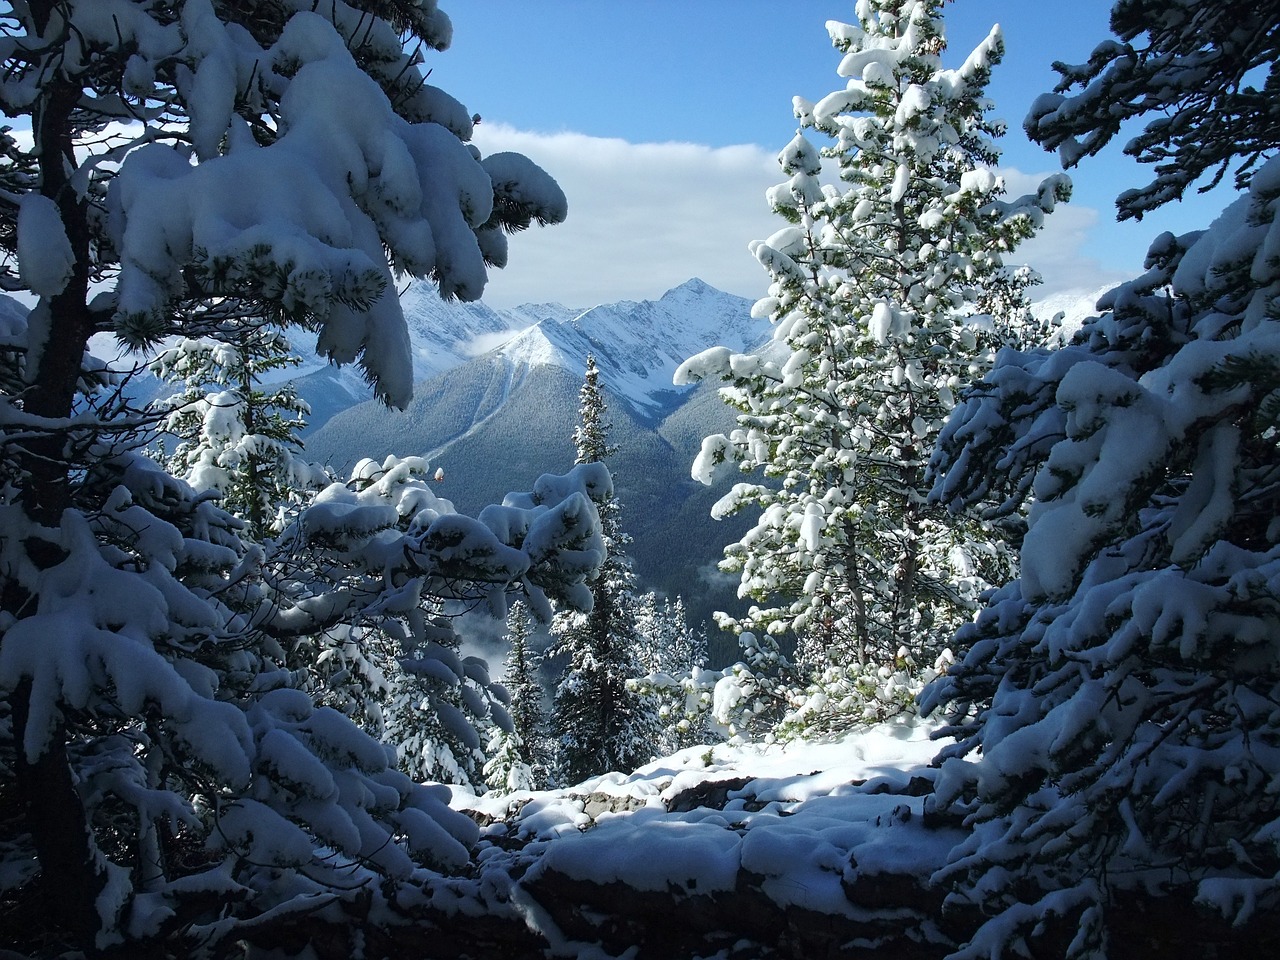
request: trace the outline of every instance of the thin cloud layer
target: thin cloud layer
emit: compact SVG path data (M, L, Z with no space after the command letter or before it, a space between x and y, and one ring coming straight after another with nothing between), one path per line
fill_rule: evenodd
M752 298L766 294L768 276L747 251L748 242L770 236L782 223L766 208L765 190L782 179L774 151L751 145L716 148L691 143L633 143L572 133L544 134L521 131L502 124L480 124L474 139L484 154L513 149L528 156L554 176L569 197L569 218L565 223L545 230L535 228L512 239L509 267L492 273L485 300L498 308L531 302L553 302L582 307L623 299L650 299L695 276L721 289ZM1032 264L1046 279L1036 297L1073 290L1090 291L1126 278L1089 256L1090 234L1100 221L1098 210L1065 204L1048 219L1043 233L1020 249L1016 260ZM1011 193L1032 190L1041 177L1005 170Z
M485 300L496 306L547 301L585 307L614 300L652 298L696 275L717 288L747 296L764 295L768 277L747 251L748 242L768 236L776 227L764 201L765 189L781 178L774 154L756 146L717 148L685 143L638 144L571 133L546 135L518 131L502 125L483 124L476 129L476 144L485 154L510 149L527 155L555 177L569 198L569 216L565 224L512 237L509 267L492 273Z

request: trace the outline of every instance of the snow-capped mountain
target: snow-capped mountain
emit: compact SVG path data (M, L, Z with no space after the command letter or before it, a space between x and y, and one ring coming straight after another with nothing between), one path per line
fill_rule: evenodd
M407 324L413 352L414 382L425 380L503 344L523 329L542 322L564 320L580 311L557 304L529 304L506 310L495 309L483 303L443 302L430 284L411 284L400 298Z
M441 371L417 383L413 402L404 415L389 414L378 404L360 404L308 438L308 450L340 468L362 457L411 452L426 457L458 456L457 444L480 436L503 437L502 444L535 443L543 454L569 442L577 415L576 398L588 355L595 355L611 406L621 406L639 429L652 430L687 401L694 390L672 385L673 371L688 357L718 343L742 351L769 341L768 323L750 317L750 300L725 293L695 278L671 290L658 300L601 305L573 316L557 307L528 307L502 315L484 308L468 311L479 320L473 326L458 322L454 307L433 338L449 356L437 363ZM514 317L527 318L539 313L542 317L518 332L501 325ZM415 354L425 352L420 315L412 323ZM488 339L498 340L498 346L467 360ZM514 418L512 411L527 401L535 406ZM537 436L535 424L555 433L555 437ZM517 450L491 451L522 459ZM507 436L511 424L519 425L515 436Z
M371 400L340 412L307 438L307 456L343 471L362 457L382 458L389 454L424 456L446 472L439 492L468 514L501 500L508 491L528 489L541 473L564 473L574 463L573 431L578 419L578 398L588 353L595 355L608 398L612 441L620 447L610 463L623 507L624 527L635 539L632 552L645 585L685 595L692 614L701 619L713 608L728 609L734 598L724 582L699 585L698 576L710 576L725 544L741 535L734 522L717 523L710 518L710 506L725 491L706 488L690 478L690 467L704 436L731 428L734 413L717 398L714 385L675 388L671 374L688 357L718 343L741 351L769 340L769 324L750 317L751 302L693 279L653 301L612 303L572 315L543 308L543 315L490 350L417 383L410 407L400 415ZM471 343L484 344L482 332Z
M567 321L582 311L557 304L528 304L510 309L495 309L483 303L444 302L430 283L411 283L399 297L409 331L415 383L427 380L505 343L524 329L545 321ZM372 391L355 366L333 367L315 353L316 334L294 327L288 335L296 353L304 362L282 374L293 380L313 408L312 431L338 411L372 398Z
M1099 299L1116 285L1112 284L1089 291L1075 289L1050 295L1033 303L1031 309L1036 318L1047 321L1059 316L1060 336L1069 339L1081 326L1084 320L1099 314L1096 305Z
M615 302L583 311L556 304L530 304L500 310L481 303L443 303L429 284L413 284L400 296L412 347L415 384L421 384L478 358L488 357L509 366L516 381L533 369L553 366L581 379L588 353L595 355L604 382L610 385L610 391L644 420L655 421L675 407L686 390L673 387L672 374L684 359L717 344L745 351L768 338L768 325L750 317L751 301L716 289L696 278L671 290L656 300ZM291 333L291 341L305 364L290 375L313 408L312 431L337 412L373 397L356 367L334 368L315 356L315 335L299 331Z
M581 378L588 352L595 355L603 383L644 418L653 418L672 408L682 391L672 386L672 375L681 362L711 346L723 345L738 352L756 346L768 338L768 325L750 317L751 301L719 290L696 278L670 290L656 301L624 301L597 306L571 318L551 315L512 337L494 352L519 367L557 366Z

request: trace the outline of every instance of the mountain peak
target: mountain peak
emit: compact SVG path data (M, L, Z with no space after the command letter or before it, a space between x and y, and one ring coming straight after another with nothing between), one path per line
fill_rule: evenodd
M696 277L668 291L659 300L627 301L598 305L571 318L553 317L536 323L495 351L518 366L559 366L581 377L587 353L595 354L603 382L613 395L626 401L638 415L650 418L668 408L674 396L683 392L672 385L672 373L682 361L718 343L740 352L768 337L767 326L750 318L751 301L714 288Z
M665 292L660 299L665 301L669 298L677 298L685 295L702 296L710 294L725 294L721 291L707 283L700 278L694 277Z

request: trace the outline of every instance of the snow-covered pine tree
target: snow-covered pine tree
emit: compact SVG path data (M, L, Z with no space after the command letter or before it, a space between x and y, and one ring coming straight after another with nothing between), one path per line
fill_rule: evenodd
M696 629L690 624L689 615L682 595L677 595L673 602L669 601L670 618L676 623L680 638L675 648L681 651L679 663L685 664L691 668L705 667L709 660L707 637L704 630Z
M345 621L356 608L391 611L416 630L418 597L483 582L497 605L514 584L528 585L536 602L586 600L581 582L602 553L590 490L608 490L607 475L582 469L476 521L411 495L383 505L333 496L299 521L308 539L331 544L360 576L357 590L311 591L312 571L266 585L261 553L240 540L243 524L136 452L151 422L95 395L84 349L92 333L111 330L131 345L209 333L246 314L316 327L322 352L338 362L358 361L384 400L405 404L412 372L392 271L433 278L444 296L478 297L489 266L505 260L503 231L563 217L564 196L549 178L521 156L480 157L469 144L470 114L422 77L421 52L447 48L452 26L433 2L140 0L81 3L35 0L0 10L0 104L8 117L30 120L30 137L4 134L0 151L2 283L37 302L26 321L3 325L0 454L0 780L6 946L29 952L148 956L243 955L245 940L267 947L327 939L326 952L349 956L363 936L391 936L410 908L397 892L431 879L424 865L462 866L476 828L447 807L447 791L418 785L392 767L385 749L333 710L318 709L276 664L287 638Z
M384 741L396 750L400 768L417 781L436 781L481 789L487 778L488 744L496 734L511 734L511 722L506 713L502 690L490 680L488 665L482 658L461 655L461 642L437 600L425 603L423 629L396 644L386 642L385 634L372 636L381 642L381 651L389 651L388 692L383 710L385 721Z
M635 617L639 642L637 655L644 670L648 672L664 672L678 675L686 673L694 666L705 666L707 655L705 638L700 637L689 625L683 598L677 595L674 600L650 591L635 597Z
M951 674L928 690L923 707L950 713L958 743L944 750L931 810L961 816L971 832L934 880L952 893L947 904L989 919L956 957L1220 956L1244 944L1263 949L1280 941L1280 573L1280 318L1280 161L1275 90L1280 79L1280 4L1125 1L1115 5L1111 24L1121 39L1098 46L1086 66L1059 65L1059 91L1036 100L1026 128L1069 162L1100 149L1126 119L1147 119L1127 149L1157 163L1152 183L1118 198L1122 214L1134 216L1181 195L1202 172L1215 181L1234 164L1244 193L1205 231L1157 238L1147 257L1148 273L1104 296L1097 316L1064 349L1008 351L954 413L935 456L936 496L959 507L998 494L1007 514L1029 505L1020 576L995 594L962 639L969 650Z
M503 582L492 575L506 564L489 540L477 539L447 501L437 498L431 488L429 464L423 459L388 457L381 463L360 461L345 484L331 484L268 549L261 570L271 605L282 613L259 619L259 628L278 639L299 685L319 703L338 710L392 749L402 770L415 779L477 786L486 758L484 746L494 727L510 730L503 691L490 681L487 664L477 657L464 657L452 622L470 608L503 603L494 588ZM414 547L415 560L447 577L447 582L432 584L413 579L387 593L385 559L362 551L376 543L396 543L428 519L438 527L434 536ZM314 622L305 612L318 598L340 599L342 615L328 614ZM577 541L590 538L580 521L573 521Z
M181 381L185 389L162 402L169 413L162 426L178 443L163 461L169 471L190 483L196 491L214 490L222 495L222 506L248 523L249 534L258 541L279 530L307 497L331 481L322 468L303 459L299 435L311 410L289 383L267 388L262 377L300 363L283 333L257 324L241 323L225 337L182 338L161 350L148 367L159 379Z
M649 701L627 689L627 681L643 675L637 656L639 646L635 622L635 576L625 548L631 537L622 530L619 501L613 495L599 505L601 528L608 554L590 588L593 602L590 612L569 611L557 614L551 628L553 640L546 656L567 658L555 689L551 721L555 752L555 778L560 785L570 784L614 770L628 771L652 758L657 724ZM594 356L588 356L580 397L579 422L574 431L577 464L604 464L616 449L609 442L607 406Z
M806 725L861 719L867 698L858 694L894 661L929 667L973 610L980 589L1010 571L1002 535L974 516L952 517L926 499L925 464L959 387L983 371L1008 328L1025 310L1027 272L1008 268L1004 259L1070 191L1065 176L1050 177L1032 194L1008 203L994 166L1002 124L989 119L985 87L1004 47L997 27L957 69L943 69L942 0L860 0L857 24L827 23L847 85L814 104L795 99L800 131L778 157L788 180L769 191L769 203L789 224L751 249L773 278L768 295L754 310L775 324L773 345L759 354L736 355L716 347L684 363L676 382L720 378L724 398L741 412L735 432L706 438L693 473L707 484L727 474L759 472L762 480L739 483L714 507L715 517L759 509L757 525L728 549L721 568L741 575L739 594L757 602L743 618L718 615L723 626L748 633L762 655L785 633L796 637L799 685L754 674L755 695L775 698L775 712L798 707ZM812 132L835 141L819 150L807 136Z
M1130 0L1114 4L1109 25L1117 38L1098 45L1084 65L1053 64L1062 78L1054 92L1038 97L1024 123L1028 135L1048 149L1056 149L1065 169L1103 150L1133 117L1147 117L1145 126L1125 141L1124 152L1154 169L1151 183L1122 192L1115 202L1119 219L1141 218L1144 213L1183 197L1192 186L1202 192L1218 185L1234 165L1235 188L1246 189L1259 162L1272 155L1280 138L1280 114L1270 93L1276 84L1279 43L1272 28L1277 17L1276 1L1218 0L1210 5L1187 0Z
M518 601L512 604L507 619L507 637L509 645L502 684L508 695L507 711L511 720L511 731L497 730L489 751L490 759L485 768L486 781L491 789L503 792L521 789L538 789L548 781L550 755L543 690L539 677L541 657L531 644L532 621L525 603Z
M495 726L490 733L486 749L486 759L483 769L483 781L488 788L488 795L499 796L517 791L536 789L534 771L522 758L522 745L515 733Z
M656 712L661 732L657 745L658 754L666 755L691 745L713 739L708 726L710 700L703 704L697 695L694 704L689 704L690 680L706 673L707 652L705 639L690 627L682 598L678 595L674 600L649 592L636 598L636 627L639 644L639 664L646 673L628 684L632 691L656 702Z
M332 481L323 469L302 459L299 435L309 409L288 384L266 390L260 382L265 374L300 363L283 334L247 317L211 338L181 338L161 351L148 366L157 377L182 381L186 389L160 403L171 411L160 426L180 440L164 465L199 491L218 491L222 505L248 524L248 536L257 542L281 531L303 504ZM356 617L286 643L284 663L299 676L299 685L319 703L349 716L371 736L396 748L400 768L415 779L473 785L485 758L477 730L490 730L493 698L483 665L463 669L456 639L449 630L437 631L445 656L429 660L434 667L450 663L448 673L423 669L419 645L387 636L381 615ZM318 572L345 569L312 545L303 546L295 534L263 544L271 582L292 582L300 567ZM346 483L351 489L366 490L386 476L393 476L392 489L378 495L388 500L402 497L393 487L409 484L421 495L429 489L425 461L400 470L403 461L392 458L382 465L361 464ZM440 616L440 602L427 599L423 613ZM310 582L304 589L334 591L335 583Z

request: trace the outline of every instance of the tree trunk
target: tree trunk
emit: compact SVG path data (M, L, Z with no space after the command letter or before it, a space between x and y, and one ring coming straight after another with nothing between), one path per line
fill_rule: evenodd
M69 732L61 718L39 757L29 758L24 748L31 711L32 683L28 679L17 686L11 700L14 744L16 749L15 782L40 865L41 892L58 925L67 927L83 949L91 952L100 921L95 903L105 884L82 800L77 792L67 750ZM41 193L56 203L75 257L74 272L64 291L39 303L37 317L47 311L47 337L31 345L22 404L27 413L55 420L67 418L72 412L84 349L94 328L87 302L91 240L85 200L75 194L68 172L74 169L71 114L80 94L80 87L57 81L46 86L44 108L34 113L40 119L33 133L38 146ZM53 430L27 443L20 456L21 505L33 522L56 530L63 512L71 503L67 432ZM66 558L59 544L33 536L24 545L36 569L48 570ZM24 587L11 580L4 588L3 607L17 618L33 614L36 606Z

